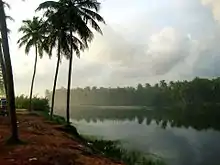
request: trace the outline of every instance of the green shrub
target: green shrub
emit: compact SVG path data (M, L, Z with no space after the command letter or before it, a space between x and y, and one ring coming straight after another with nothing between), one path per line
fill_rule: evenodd
M32 110L39 111L48 111L49 109L49 100L46 98L39 98L41 97L34 96L32 99ZM15 100L16 104L16 108L19 109L28 109L29 107L29 97L28 97L24 95L19 95L21 96L17 96Z
M64 124L62 125L66 124L66 122L65 118L57 115L53 115L53 121L57 123L58 124Z
M28 97L23 95L19 96L18 95L15 99L16 108L19 109L28 109L29 101Z

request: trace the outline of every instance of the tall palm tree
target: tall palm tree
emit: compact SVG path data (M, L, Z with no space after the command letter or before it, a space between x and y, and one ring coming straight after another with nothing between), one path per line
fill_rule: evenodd
M70 108L70 90L71 82L72 68L73 50L75 50L75 52L77 48L72 39L73 37L73 33L77 33L78 35L81 39L86 47L88 46L87 43L92 41L94 35L93 33L88 26L89 23L93 29L102 34L101 28L99 26L96 21L100 22L105 23L104 19L98 14L98 12L100 8L100 3L96 0L60 0L58 1L47 1L41 4L40 5L37 10L46 9L52 10L56 12L59 17L61 17L64 22L65 26L67 26L70 36L70 47L69 68L68 76L67 95L67 105L66 109L67 123L69 126L70 122L70 112L69 114Z
M11 139L9 139L13 142L18 143L19 141L17 126L17 120L15 106L15 101L14 86L14 82L12 68L10 54L9 47L7 30L6 17L4 9L4 2L1 0L0 1L0 22L1 30L0 28L1 33L2 41L3 54L5 62L5 69L7 85L8 97L8 103L10 115L12 132Z
M57 62L55 74L54 79L53 89L52 96L51 109L50 113L50 117L52 120L53 113L55 96L56 86L58 75L59 68L61 60L61 55L65 55L65 56L68 60L70 51L69 49L69 45L70 33L69 35L67 26L65 26L63 20L62 22L62 17L59 18L59 15L49 10L43 15L45 15L47 20L45 22L45 28L47 32L47 37L44 41L44 45L49 48L49 56L53 55L52 54L52 48L53 50L56 46L57 48ZM85 49L85 45L79 40L75 37L72 38L76 48L77 47L78 49L78 44L82 51L83 50ZM76 53L79 55L80 51L77 49Z
M43 27L43 21L37 17L33 17L33 19L31 20L25 20L23 21L23 25L19 28L19 32L23 32L23 36L18 40L19 48L23 46L25 46L25 53L27 54L29 53L31 48L34 47L35 49L35 55L34 70L32 78L30 91L29 102L29 109L31 112L32 106L32 98L34 82L36 73L36 69L38 57L38 54L41 58L43 55L43 41L45 37L45 31Z

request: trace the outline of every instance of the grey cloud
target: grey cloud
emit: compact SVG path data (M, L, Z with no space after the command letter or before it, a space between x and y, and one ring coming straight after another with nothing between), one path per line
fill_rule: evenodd
M176 65L189 55L191 47L190 43L190 39L180 34L173 28L163 28L160 33L157 34L152 36L151 39L147 53L151 60L150 63L152 66L152 72L153 72L157 75L162 75L167 73L168 72Z
M193 68L192 73L195 75L205 77L215 77L220 76L220 46L219 48L220 36L218 35L216 35L216 37L209 40L207 40L204 44L207 46L202 46L202 48L203 49L199 50L199 56L195 62L193 66Z
M137 47L135 48L140 49L136 55L134 51L128 51L127 57L131 60L126 60L118 66L116 65L113 67L115 68L111 75L114 77L133 78L144 77L148 77L152 76L163 75L167 73L176 65L189 55L191 47L190 46L190 40L185 36L179 34L172 28L164 28L158 33L151 36L147 47ZM132 50L132 48L128 46L127 49ZM113 54L116 55L118 54Z

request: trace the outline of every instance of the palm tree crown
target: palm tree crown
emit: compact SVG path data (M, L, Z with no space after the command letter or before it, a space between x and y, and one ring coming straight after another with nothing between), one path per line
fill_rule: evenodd
M69 30L70 30L77 33L80 38L87 44L87 41L91 42L94 36L93 33L87 25L88 24L90 24L93 29L102 34L102 31L100 27L96 21L100 22L105 23L104 19L98 14L98 12L100 8L100 3L95 0L60 0L58 1L47 1L39 5L40 6L36 9L38 10L47 9L46 13L45 11L45 15L47 15L52 11L55 13L57 18L62 18L62 19L69 28ZM50 16L49 19L51 18Z
M52 14L46 16L47 21L44 22L44 25L43 25L46 32L46 36L43 42L44 47L47 47L50 56L52 55L52 51L55 47L58 49L60 49L60 54L56 54L59 55L63 55L68 59L70 55L70 44L71 42L74 46L74 51L75 51L77 56L80 56L80 50L84 51L83 50L88 47L87 46L86 44L76 37L74 36L72 36L72 40L69 32L69 28L66 26L64 21L60 18L58 14L53 12L49 12Z
M31 47L35 46L37 48L39 56L42 57L43 55L43 39L45 38L45 34L43 26L43 21L37 17L33 17L33 20L25 20L23 21L23 25L19 28L19 32L22 32L23 34L23 35L18 41L19 47L21 47L25 45L25 53L27 53L28 54L31 48Z

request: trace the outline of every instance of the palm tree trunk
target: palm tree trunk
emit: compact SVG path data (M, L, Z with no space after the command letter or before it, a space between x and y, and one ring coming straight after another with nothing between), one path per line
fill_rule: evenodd
M70 92L71 82L72 66L73 46L72 42L71 40L70 52L69 67L68 79L67 94L67 100L66 111L67 125L70 125ZM72 40L72 31L70 31L70 36Z
M52 119L53 115L54 105L55 95L57 80L58 74L60 63L60 57L61 59L60 54L60 41L58 44L58 52L57 56L58 54L57 61L56 69L55 73L54 82L52 96L51 110L50 115L50 119Z
M8 99L8 95L7 86L6 74L5 63L3 57L2 46L0 43L0 61L2 72L2 73L4 84L5 89L6 99Z
M7 82L8 98L8 104L10 112L11 126L12 131L11 140L16 143L18 143L19 142L17 125L17 121L15 105L15 101L14 86L13 74L12 70L10 54L9 47L7 31L6 16L5 17L4 5L2 0L0 0L0 18L1 32L2 38L3 52L5 61L6 77Z
M36 72L37 60L38 52L37 51L37 47L35 44L35 54L36 52L35 57L34 70L32 79L30 92L29 103L29 111L33 110L32 109L32 99L33 89Z

